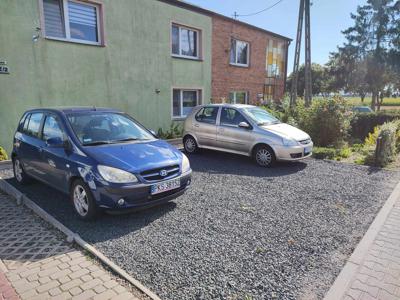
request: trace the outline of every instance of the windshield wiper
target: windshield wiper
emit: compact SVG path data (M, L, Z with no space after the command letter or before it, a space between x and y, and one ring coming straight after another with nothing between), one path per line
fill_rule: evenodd
M117 140L112 141L113 143L126 142L139 140L139 138L135 138L131 137L132 138L128 138Z
M112 144L112 142L108 141L96 141L94 142L84 143L83 146L92 146L101 145L108 144Z

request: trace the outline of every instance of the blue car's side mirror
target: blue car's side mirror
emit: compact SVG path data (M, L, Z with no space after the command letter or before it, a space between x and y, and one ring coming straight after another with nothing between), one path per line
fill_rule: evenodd
M55 137L47 139L46 143L48 147L57 148L61 148L65 147L65 143L62 138L58 137Z

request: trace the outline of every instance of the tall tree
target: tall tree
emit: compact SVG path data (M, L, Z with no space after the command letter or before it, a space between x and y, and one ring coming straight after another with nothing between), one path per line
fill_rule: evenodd
M358 6L356 14L352 14L351 17L354 21L354 25L343 32L347 41L342 49L351 49L353 53L354 64L361 62L366 64L365 82L368 86L372 94L372 99L371 106L374 110L377 105L380 108L381 101L379 101L379 96L390 82L391 78L388 74L392 68L390 64L390 59L393 59L394 37L398 30L398 11L399 1L389 0L367 0L367 4L363 6Z
M329 79L326 71L326 67L312 62L311 69L311 73L313 81L312 84L312 95L324 94L328 92ZM297 93L299 97L304 97L305 85L305 65L301 65L299 69L298 76L298 86ZM290 88L292 83L292 74L290 74L287 83L287 88Z

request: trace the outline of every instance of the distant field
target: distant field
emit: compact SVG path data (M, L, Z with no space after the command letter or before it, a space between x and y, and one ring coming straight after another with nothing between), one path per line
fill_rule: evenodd
M349 101L350 104L355 105L370 105L371 103L371 99L370 97L366 98L362 104L361 99L360 97L345 97L345 99ZM384 100L382 106L400 106L400 99L399 97L397 98L384 98Z

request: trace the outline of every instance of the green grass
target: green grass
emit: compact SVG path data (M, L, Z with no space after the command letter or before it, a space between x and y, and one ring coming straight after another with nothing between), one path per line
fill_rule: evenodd
M363 103L361 102L361 98L359 97L346 97L345 99L352 105L365 105L369 106L371 103L371 97L366 97ZM400 106L400 99L399 97L397 98L384 98L384 100L382 106Z

